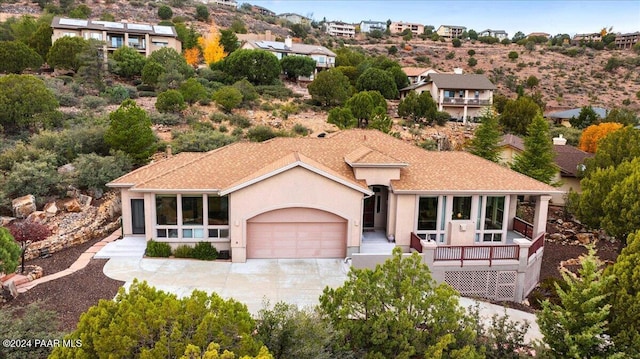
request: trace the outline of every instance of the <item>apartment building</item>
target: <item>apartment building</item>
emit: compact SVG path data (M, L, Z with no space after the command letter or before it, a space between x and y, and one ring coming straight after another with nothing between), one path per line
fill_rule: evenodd
M631 48L637 43L640 41L640 32L633 32L635 33L618 34L615 39L615 43L618 49L626 49Z
M574 44L578 44L582 43L591 42L602 41L602 35L599 33L587 33L585 34L577 34L572 38L571 43Z
M466 27L462 26L448 25L440 25L436 32L439 36L446 38L461 38L464 31L465 32L466 31Z
M332 36L347 38L355 38L355 25L341 22L330 22L325 25L326 33Z
M177 38L177 32L173 26L164 26L139 23L115 22L55 17L52 21L51 26L53 30L52 39L52 43L65 36L77 37L81 37L85 39L92 39L104 42L104 50L105 56L123 46L127 46L135 49L143 55L148 56L154 51L166 47L174 48L177 52L181 52L181 42Z
M414 36L417 36L423 33L424 33L424 25L415 23L393 22L392 22L390 26L390 32L393 34L398 34L408 29L411 31Z

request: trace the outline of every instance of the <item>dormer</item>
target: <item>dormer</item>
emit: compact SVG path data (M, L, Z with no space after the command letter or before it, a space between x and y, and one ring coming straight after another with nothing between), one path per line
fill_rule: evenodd
M401 168L408 166L408 163L400 161L380 152L364 146L362 146L346 155L344 159L347 164L353 169L356 180L365 180L368 186L379 185L390 186L392 180L399 180L401 175Z

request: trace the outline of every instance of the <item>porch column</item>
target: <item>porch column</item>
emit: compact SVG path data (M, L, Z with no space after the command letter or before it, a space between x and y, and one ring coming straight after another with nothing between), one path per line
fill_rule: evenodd
M528 273L528 254L529 248L533 243L527 239L521 238L514 239L514 243L519 246L519 261L517 273L516 288L515 287L514 301L518 302L522 302L525 298L526 283L527 275L532 275L532 273Z
M542 233L546 233L546 225L548 212L548 208L549 202L552 197L548 195L541 195L537 197L535 208L533 224L533 237L535 238Z
M508 215L507 228L510 232L511 231L513 230L513 218L515 218L517 213L518 200L518 196L516 195L510 195L509 198Z
M437 101L439 106L438 109L438 111L443 111L443 107L444 91L445 90L441 89L439 90L438 91L438 97Z
M433 265L435 256L435 251L437 247L437 245L435 241L420 240L420 244L422 245L422 251L423 263L426 264L431 270Z

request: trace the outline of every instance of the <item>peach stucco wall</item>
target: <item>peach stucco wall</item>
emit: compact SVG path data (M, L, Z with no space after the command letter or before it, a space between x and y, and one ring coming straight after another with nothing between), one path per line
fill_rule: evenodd
M230 233L233 262L244 262L246 258L246 230L247 220L259 214L276 209L292 207L303 207L319 209L335 214L347 220L347 247L360 247L363 194L358 191L301 167L297 167L232 193L229 196Z
M400 179L400 168L354 168L354 174L357 179L362 180L366 180L368 186L379 185L390 186L390 181Z
M395 223L393 235L395 236L396 244L400 246L405 246L408 248L410 244L410 238L411 232L415 229L416 213L416 195L410 194L412 195L396 195L393 202L392 200L393 206L390 205L390 217L395 219Z

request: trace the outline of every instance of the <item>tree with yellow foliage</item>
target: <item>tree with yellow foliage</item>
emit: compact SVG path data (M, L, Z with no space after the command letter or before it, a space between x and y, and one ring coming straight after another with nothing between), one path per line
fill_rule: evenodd
M206 37L202 37L198 38L198 43L202 49L203 53L204 61L209 65L219 61L226 57L227 53L224 52L224 47L220 43L220 34L218 28L212 20L210 27L209 32Z
M195 67L200 63L200 59L201 53L198 47L194 47L184 51L184 57L187 63L192 66Z
M595 153L597 149L597 145L599 140L603 138L610 133L615 131L623 127L623 125L619 123L611 122L605 122L597 125L592 125L587 127L583 132L579 144L579 148L583 151L591 153Z

